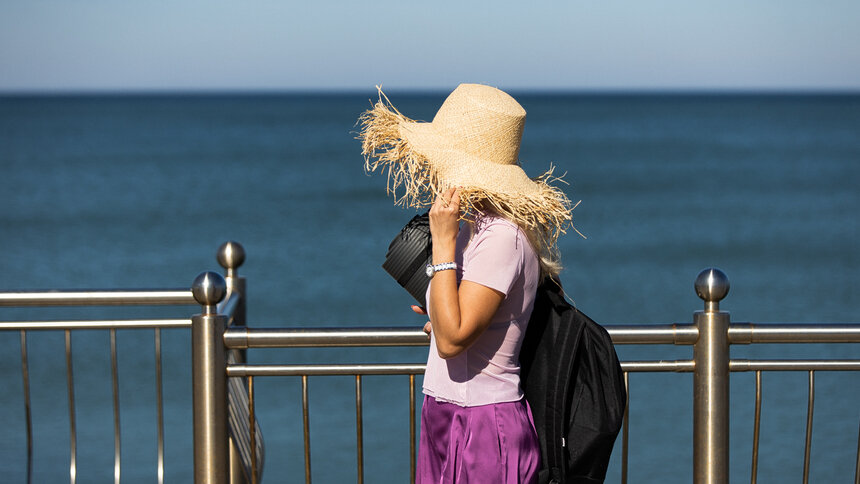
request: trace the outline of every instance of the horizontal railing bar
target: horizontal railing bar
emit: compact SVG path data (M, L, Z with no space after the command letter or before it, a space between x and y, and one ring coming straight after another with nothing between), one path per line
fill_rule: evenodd
M94 290L72 291L28 291L0 292L0 307L65 306L162 305L186 305L197 304L190 289L148 290L143 289L139 290Z
M311 376L334 375L381 375L422 374L425 368L425 364L333 364L329 365L228 365L226 374L231 377L264 376L299 376L306 375ZM691 372L694 366L692 360L680 360L678 361L633 361L621 363L623 370L634 372Z
M729 363L729 369L734 372L757 371L856 371L860 370L860 360L731 360Z
M424 372L425 364L334 364L330 365L231 365L227 367L227 375L233 377L262 376L297 376L306 375L310 376L331 375L381 375L420 374ZM730 360L730 371L807 371L811 370L822 371L860 371L860 360ZM631 372L692 372L696 366L693 360L661 360L657 361L621 361L622 371Z
M604 325L614 344L694 344L698 338L698 329L691 324L672 324L622 325Z
M860 323L846 323L840 324L828 323L814 324L750 323L731 323L728 332L729 342L735 344L762 343L860 343Z
M225 346L231 349L270 348L323 347L371 346L425 346L429 344L429 336L420 329L414 328L371 327L363 328L255 328L241 327L228 329L224 336ZM693 344L698 336L697 330L690 325L623 325L605 326L615 344Z
M224 345L231 349L266 348L323 347L368 346L429 346L429 336L420 329L406 328L255 328L238 327L240 328L229 328L224 335Z
M421 330L416 328L369 327L363 328L241 328L230 328L224 335L225 346L232 349L265 348L374 346L427 346L430 338ZM736 323L729 328L729 338L732 343L850 343L860 342L860 324L835 324L801 325ZM693 325L679 324L661 324L657 325L609 325L605 326L615 344L674 344L679 345L694 344L698 337L698 331Z
M81 321L4 321L0 322L0 331L9 330L59 330L72 329L76 330L85 329L135 329L158 328L185 328L191 326L191 319L153 319L151 320L103 320Z
M623 371L630 372L692 372L695 368L695 364L693 360L660 360L658 361L624 361L620 362Z
M425 371L425 364L359 364L347 365L330 364L326 365L227 365L227 377L268 376L296 376L351 375L388 375L421 374Z

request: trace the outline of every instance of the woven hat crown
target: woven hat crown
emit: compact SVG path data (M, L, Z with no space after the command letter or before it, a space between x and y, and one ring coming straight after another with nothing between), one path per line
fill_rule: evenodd
M526 116L526 112L518 102L506 93L493 87L475 84L461 84L449 95L433 119L432 124L439 132L444 134L450 148L496 164L507 165L517 165L520 145Z
M471 213L479 209L492 211L528 230L538 234L546 248L554 247L556 239L571 223L571 204L564 192L549 182L560 179L553 175L553 167L537 178L529 178L518 162L519 150L526 114L521 105L508 94L490 86L474 84L460 84L445 100L431 122L420 122L403 116L379 89L379 100L358 119L362 127L360 134L366 171L383 170L387 172L388 190L395 196L397 203L415 207L429 207L437 196L449 187L459 187L463 213ZM397 197L397 187L403 187L404 195Z

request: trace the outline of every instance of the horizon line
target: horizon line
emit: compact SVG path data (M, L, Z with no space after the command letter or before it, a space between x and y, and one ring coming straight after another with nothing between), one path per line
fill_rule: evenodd
M217 96L232 95L239 96L294 95L365 95L369 92L375 91L375 87L367 89L351 87L329 88L295 87L293 88L122 88L0 89L0 97L31 97L144 96ZM860 87L827 88L821 87L796 88L776 87L602 87L512 87L505 88L508 92L523 95L653 95L820 95L832 96L860 95ZM430 95L450 93L450 89L442 87L386 88L387 93Z

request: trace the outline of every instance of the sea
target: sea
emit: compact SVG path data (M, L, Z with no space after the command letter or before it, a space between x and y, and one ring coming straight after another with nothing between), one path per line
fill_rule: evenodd
M395 206L384 175L366 173L355 121L378 98L375 89L360 92L28 95L0 96L0 291L120 288L188 288L200 271L220 270L214 255L228 239L241 243L248 255L238 274L247 278L250 327L421 327L426 320L410 311L411 298L381 267L389 242L418 209ZM581 201L573 213L575 227L560 239L564 289L577 306L601 324L686 324L703 305L693 289L699 271L716 266L728 275L732 288L720 306L736 322L859 323L860 95L776 93L578 93L513 91L528 114L519 157L528 175L539 176L552 165L571 201ZM630 374L629 483L687 483L692 481L692 375L688 373ZM115 442L109 335L106 331L72 331L77 483L113 482ZM63 331L30 331L27 336L33 430L33 483L69 481L70 425ZM157 482L154 330L117 331L121 476L122 482ZM815 374L810 483L854 483L860 425L860 372L819 372ZM763 373L758 483L800 482L803 474L810 375L803 371ZM378 376L362 379L364 481L370 483L409 482L409 382L406 376ZM335 483L357 481L355 378L321 376L308 379L312 481ZM267 444L262 482L304 482L301 382L296 376L255 378L256 411ZM162 330L164 377L165 483L193 481L189 330ZM0 481L27 482L27 448L19 331L0 331ZM750 480L755 406L755 374L731 374L731 481ZM427 348L250 350L250 363L424 362ZM115 308L3 308L1 321L42 320L186 318L200 311L198 306ZM860 358L858 344L733 345L732 358L763 359ZM445 92L388 92L394 106L411 118L430 121L446 96ZM692 346L618 345L621 360L672 360L692 358ZM616 444L606 481L621 482L621 447Z

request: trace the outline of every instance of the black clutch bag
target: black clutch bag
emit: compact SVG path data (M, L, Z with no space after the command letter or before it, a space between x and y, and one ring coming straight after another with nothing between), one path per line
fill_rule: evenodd
M430 279L426 273L426 265L430 263L432 258L432 244L429 225L429 214L425 213L414 217L408 222L390 244L382 267L419 302L420 306L426 307L426 292Z

